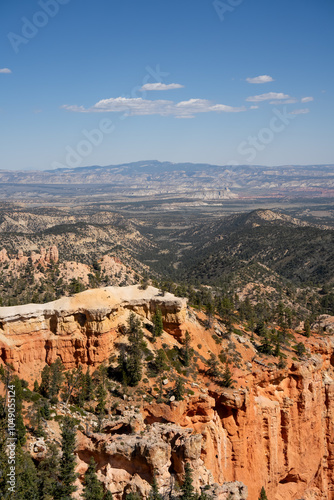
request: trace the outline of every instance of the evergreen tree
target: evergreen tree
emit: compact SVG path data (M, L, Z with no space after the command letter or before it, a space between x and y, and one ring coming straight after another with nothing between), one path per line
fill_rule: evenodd
M153 363L155 371L159 374L163 372L167 369L167 357L163 349L159 349L157 352Z
M158 485L157 483L155 474L154 473L153 478L152 486L149 498L149 500L162 500L162 496L159 493Z
M142 356L144 344L143 339L144 335L141 328L141 324L140 320L136 317L134 313L131 313L128 322L128 327L127 332L129 340L129 345L127 350L126 365L126 374L129 386L136 386L142 378Z
M113 496L111 492L108 490L107 490L103 498L103 500L113 500Z
M225 369L223 373L221 381L221 385L224 387L231 387L233 383L232 377L232 373L230 369L228 364L226 363Z
M126 349L121 347L118 358L117 359L117 369L116 369L119 380L126 386L128 385L127 368L127 362Z
M62 455L60 462L60 475L59 473L60 484L55 498L62 500L67 500L71 498L71 494L76 490L74 483L77 477L76 473L74 472L75 468L75 454L74 454L76 443L76 433L73 420L71 417L65 416L63 422L61 431L62 439L61 445Z
M161 308L157 308L153 317L153 335L154 337L158 337L162 335L163 331L163 324L162 313L160 309Z
M310 323L309 319L306 319L304 323L303 335L309 338L311 334Z
M103 415L105 412L106 398L107 392L104 387L102 383L101 382L98 386L97 391L97 399L98 403L95 410L96 413L99 414Z
M173 395L175 396L176 401L180 401L184 399L184 393L185 391L184 386L184 382L182 378L180 376L176 381L175 386L173 391Z
M213 500L212 496L209 495L204 491L203 490L198 498L198 500Z
M264 337L267 335L267 329L265 325L265 323L263 319L261 319L257 324L255 330L253 331L259 335L259 336Z
M267 333L263 335L261 339L261 343L259 347L258 348L259 352L270 355L272 354L272 346L268 335Z
M263 488L265 487L262 487L259 498L259 500L268 500L265 489Z
M47 500L55 498L58 479L59 467L59 454L57 446L53 443L48 443L48 451L46 456L39 464L37 472L38 476L37 481L38 485L38 489L40 496L41 500Z
M47 364L43 369L41 375L41 383L39 391L44 397L49 398L56 403L58 399L57 396L59 393L62 384L63 378L63 374L64 368L59 357L57 360L49 366Z
M45 365L41 373L41 383L39 387L39 391L41 395L47 398L49 397L50 385L50 375L51 371L50 366L46 365Z
M96 472L96 465L93 457L91 457L89 466L85 474L84 479L84 487L83 498L86 500L103 500L104 496L103 488L102 483L98 480Z
M215 307L211 299L206 305L205 307L205 311L207 315L207 326L210 327L212 326L212 322L214 315L215 311Z
M7 437L7 432L6 434L7 426L7 418L5 418L5 413L4 408L1 404L0 427L0 498L6 498L5 494L8 493L7 475L9 471L8 457L6 453Z
M16 447L16 479L15 498L22 500L38 500L39 496L37 480L37 472L34 464L29 454L29 453L23 451L19 443Z
M294 346L294 349L296 353L299 357L301 357L306 353L306 349L303 343L301 341Z
M17 444L23 445L26 441L26 429L23 420L22 413L22 409L23 393L22 384L19 378L15 376L12 383L15 387L15 428L17 440Z
M52 363L50 367L51 371L50 378L50 398L56 400L60 390L63 380L64 376L63 375L64 367L59 357L57 360L53 363Z
M183 484L181 488L182 494L180 498L180 500L195 500L194 488L193 486L192 471L190 465L187 463L185 466L185 475Z
M220 364L216 356L212 353L210 353L210 357L206 362L208 369L206 373L211 377L217 377L217 378L221 376L221 373L219 367Z

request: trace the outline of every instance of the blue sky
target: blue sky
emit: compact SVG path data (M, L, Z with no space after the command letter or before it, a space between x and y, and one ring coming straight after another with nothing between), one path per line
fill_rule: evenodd
M106 165L146 159L179 162L206 162L216 164L257 164L266 165L334 163L333 146L333 92L334 86L333 51L333 35L334 2L330 0L151 0L13 0L0 3L1 38L0 73L1 169L48 169L63 166Z

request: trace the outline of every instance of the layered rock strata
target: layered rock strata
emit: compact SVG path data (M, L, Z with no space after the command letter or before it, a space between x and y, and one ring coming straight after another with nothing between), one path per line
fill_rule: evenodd
M130 310L150 321L158 306L162 312L165 330L178 330L179 326L185 321L187 309L186 299L178 298L167 292L163 297L158 290L152 287L143 290L138 286L109 287L82 292L72 297L67 297L45 304L30 304L19 306L0 308L0 358L6 363L11 363L16 371L21 374L38 376L41 369L46 363L50 364L59 356L67 370L80 364L96 366L108 358L114 350L114 344L120 325L126 323Z
M299 362L288 356L286 369L279 369L265 357L260 357L246 336L234 345L244 358L242 368L233 367L234 389L224 389L211 382L201 371L192 392L183 401L166 404L142 402L135 419L122 417L114 422L105 420L105 435L95 433L94 429L82 435L78 445L78 466L83 474L92 454L97 462L99 476L115 494L117 500L122 499L127 492L136 491L146 495L154 472L163 491L167 491L172 480L182 481L184 461L189 461L194 471L194 484L199 487L208 485L216 499L235 498L244 499L247 495L246 489L240 482L248 486L249 500L257 500L261 487L265 487L268 497L277 500L334 500L334 338L329 335L314 335L309 339L297 335L295 340L305 342L307 353ZM140 315L144 323L150 321L158 306L162 311L165 331L172 333L174 345L185 326L191 331L194 346L207 345L209 350L220 349L213 340L211 331L199 326L194 315L188 315L186 300L166 293L163 297L156 288L141 289L137 286L111 287L88 291L47 304L0 308L0 351L2 360L11 363L21 376L30 376L33 381L42 367L60 357L66 368L72 368L79 363L96 366L115 352L115 343L121 325L125 323L131 310Z

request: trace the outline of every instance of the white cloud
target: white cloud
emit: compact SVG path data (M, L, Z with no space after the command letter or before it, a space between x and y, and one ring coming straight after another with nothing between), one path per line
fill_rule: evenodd
M260 107L256 105L252 105L251 107L250 105L250 109L257 109Z
M176 102L168 100L150 100L139 98L131 98L119 97L101 100L89 108L84 108L83 106L69 105L62 106L63 109L74 112L81 112L85 113L96 112L123 112L130 116L156 115L167 116L173 116L179 118L193 118L197 113L216 112L239 112L246 111L246 107L234 107L222 104L214 104L210 101L205 99L191 99L187 101Z
M270 101L270 104L294 104L298 102L298 99L292 98L290 99L280 100Z
M257 84L261 84L271 82L275 80L270 76L268 75L261 75L256 77L250 78L246 78L246 80L248 83Z
M315 99L311 96L307 97L303 97L301 100L302 103L306 103L314 100Z
M149 83L144 85L143 85L140 90L143 91L160 91L171 90L175 89L184 88L184 86L180 84L174 83L169 84L157 83Z
M8 68L0 68L0 73L7 74L9 74L13 72Z
M290 112L290 114L297 115L301 114L305 114L309 113L310 110L307 108L303 108L305 109L297 109L293 111Z
M269 92L270 93L260 94L262 95L251 96L246 99L246 101L253 102L260 102L268 100L277 99L288 99L291 97L288 95L283 93Z

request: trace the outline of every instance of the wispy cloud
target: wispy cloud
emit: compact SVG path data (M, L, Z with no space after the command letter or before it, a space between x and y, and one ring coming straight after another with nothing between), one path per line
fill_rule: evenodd
M255 84L261 84L271 82L275 81L274 80L271 76L267 75L261 75L256 77L250 78L251 77L246 78L246 80L248 83Z
M306 103L314 100L315 99L311 96L307 97L303 97L301 100L302 103Z
M257 109L260 107L256 105L252 105L251 107L250 105L250 109Z
M5 74L9 74L13 72L8 68L0 68L0 73Z
M307 108L303 108L305 109L297 109L293 111L290 112L290 114L297 115L301 114L305 114L309 113L310 110Z
M205 99L191 99L186 101L176 102L168 100L150 100L139 98L131 98L119 97L101 100L89 108L73 105L63 105L62 108L68 111L85 113L100 112L123 112L130 116L156 115L167 116L173 116L179 118L192 118L197 114L201 113L214 112L220 113L221 112L232 113L246 111L246 106L234 107L222 104L214 104L210 101Z
M282 93L270 92L263 94L259 95L251 96L246 99L246 101L253 102L260 102L268 100L275 100L289 99L290 97L289 95Z
M298 99L294 98L292 98L288 99L278 100L270 101L270 104L294 104L298 102Z
M143 91L160 91L171 90L175 89L184 88L184 86L180 84L174 83L168 84L164 84L159 82L157 83L148 83L143 85L140 90Z

